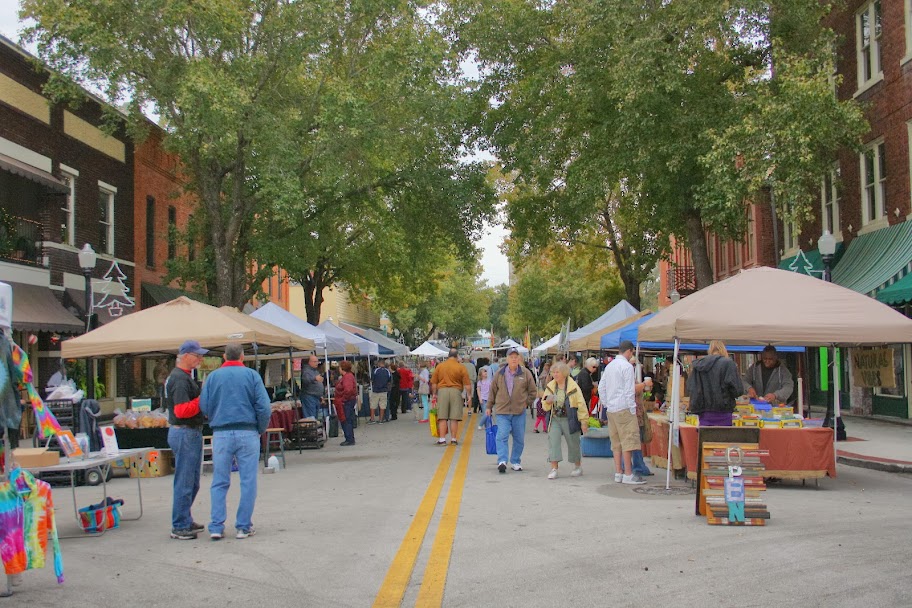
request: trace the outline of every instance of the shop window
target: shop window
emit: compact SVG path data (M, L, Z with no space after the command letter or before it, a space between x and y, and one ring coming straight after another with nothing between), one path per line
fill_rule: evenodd
M886 216L886 169L885 146L882 140L869 145L861 155L862 220L865 225Z
M840 201L839 184L841 177L841 172L838 162L830 171L825 174L821 182L822 222L822 228L829 231L831 234L836 235L840 232L840 222L839 218L840 210Z
M146 265L150 268L155 268L155 241L154 237L155 231L155 198L151 196L147 196L146 201Z
M75 246L75 220L76 198L76 179L79 173L75 169L65 168L61 167L61 179L69 189L64 200L64 206L60 209L63 213L63 222L61 226L60 242L71 246Z
M895 388L888 388L876 387L874 390L875 394L884 396L897 397L905 397L905 391L904 356L903 358L904 348L902 344L895 344L890 346L893 350L893 355L894 369L896 384Z
M98 216L99 220L98 237L98 252L114 255L114 202L116 193L116 189L105 185L100 185L98 200Z
M883 77L881 66L882 19L881 0L874 0L864 5L862 9L856 14L856 38L858 87L860 91Z

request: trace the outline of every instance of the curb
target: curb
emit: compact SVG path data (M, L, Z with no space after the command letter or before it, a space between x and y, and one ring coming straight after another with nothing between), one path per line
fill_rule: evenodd
M908 464L891 462L880 462L859 458L844 456L838 456L836 462L850 466L875 470L892 473L912 473L912 464Z

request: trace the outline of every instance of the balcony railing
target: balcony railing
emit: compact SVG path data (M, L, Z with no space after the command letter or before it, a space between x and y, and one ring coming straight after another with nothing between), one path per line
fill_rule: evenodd
M692 266L673 266L667 270L668 291L676 290L682 297L690 294L696 292L696 280L695 271Z
M36 221L12 215L0 216L0 256L0 260L36 266L43 266L43 254L41 246L41 224Z

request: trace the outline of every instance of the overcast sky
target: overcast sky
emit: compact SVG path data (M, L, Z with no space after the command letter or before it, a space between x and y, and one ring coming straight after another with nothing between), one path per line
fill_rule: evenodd
M482 251L481 263L483 267L483 278L492 286L508 282L508 264L506 258L499 250L499 246L506 237L506 230L497 222L487 222L484 234L478 244ZM18 2L14 0L0 0L0 34L16 42L20 41L19 36L22 26L18 21Z

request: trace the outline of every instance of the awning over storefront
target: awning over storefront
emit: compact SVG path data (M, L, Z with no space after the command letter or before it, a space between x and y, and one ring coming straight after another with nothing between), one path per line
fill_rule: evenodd
M817 249L813 249L808 251L799 251L796 255L783 259L779 264L780 269L799 273L818 278L823 278L824 268L822 257ZM842 243L838 242L836 247L836 251L831 266L831 271L835 268L845 250Z
M893 306L900 305L912 302L912 274L908 274L895 283L877 292L876 299L886 304Z
M204 297L200 295L167 286L143 282L141 303L143 309L177 299L178 297L185 296L200 302L208 303Z
M66 310L48 287L9 282L7 283L13 287L13 303L12 326L14 330L31 331L43 331L65 333L80 333L84 331L85 323Z
M0 169L7 171L19 176L40 184L57 192L65 193L69 193L69 187L52 174L17 160L4 154L0 154Z
M873 296L897 277L908 273L912 268L912 222L907 221L902 223L856 237L849 245L838 265L832 270L832 279L834 283L861 293Z
M74 312L84 318L85 312L85 290L65 289L65 294L64 301L66 308ZM107 308L94 308L93 311L97 318L97 325L103 325L115 319L109 312ZM124 309L121 316L134 312L134 308Z

